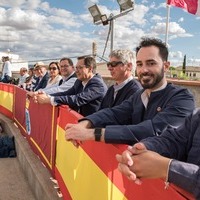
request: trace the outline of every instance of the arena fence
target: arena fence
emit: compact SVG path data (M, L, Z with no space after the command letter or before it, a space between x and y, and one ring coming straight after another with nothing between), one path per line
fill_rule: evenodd
M33 151L37 154L53 176L57 179L64 200L86 200L90 199L101 200L120 200L131 199L142 200L147 199L151 200L160 199L164 200L173 199L179 200L186 199L192 199L191 195L172 185L167 190L163 189L165 185L163 180L159 179L151 180L143 180L142 186L139 186L130 181L119 172L117 168L117 162L115 158L115 155L122 152L126 147L126 145L115 145L96 142L85 142L77 149L69 142L65 141L65 125L68 123L76 123L81 116L76 112L72 110L67 106L53 107L50 105L40 105L33 102L32 99L27 99L25 91L11 84L2 84L0 86L0 112L6 116L14 120L20 129L22 134L28 141Z

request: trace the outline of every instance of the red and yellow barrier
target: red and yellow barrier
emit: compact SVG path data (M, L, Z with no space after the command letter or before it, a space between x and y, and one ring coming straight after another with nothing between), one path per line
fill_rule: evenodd
M132 199L130 200L159 199L165 200L172 199L176 199L178 200L185 199L183 195L175 189L171 187L167 190L164 189L164 181L160 180L143 180L142 186L139 186L130 181L117 170L117 163L115 159L115 155L120 152L126 147L123 145L114 145L95 142L86 142L77 149L69 142L65 141L65 125L68 123L76 123L81 116L67 106L55 107L48 105L39 105L26 98L26 91L12 85L0 84L0 112L14 119L18 125L22 133L26 137L35 153L38 154L43 162L58 181L64 200L86 200L90 199L101 200L121 200Z
M76 123L80 116L77 116L77 113L70 111L70 109L66 109L60 108L57 132L56 164L55 171L55 175L59 183L64 199L83 200L91 199L100 200L104 199L108 200L129 199L143 200L147 198L151 200L160 199L166 200L171 199L186 199L170 187L167 191L164 188L164 181L160 180L144 180L142 186L138 186L132 182L131 182L118 171L117 166L117 162L115 159L115 155L121 151L120 149L124 149L124 145L118 146L95 142L85 142L82 146L77 149L71 143L66 141L64 136L65 134L64 128L67 123Z
M6 116L10 118L14 117L13 116L13 108L14 92L14 86L12 85L5 84L1 83L0 86L0 112Z
M52 174L54 173L55 159L56 132L56 128L58 112L58 107L53 107L50 105L41 105L34 103L32 99L26 99L26 92L20 88L16 87L15 100L14 110L15 110L14 114L14 118L20 129L22 133L27 139L29 143L34 151L40 158L44 164L48 167Z

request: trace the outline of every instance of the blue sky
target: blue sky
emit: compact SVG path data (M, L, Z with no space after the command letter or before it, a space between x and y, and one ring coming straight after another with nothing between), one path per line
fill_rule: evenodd
M92 53L92 43L96 41L97 47L97 55L102 56L105 44L109 26L98 25L94 25L92 18L87 8L95 3L98 4L102 14L110 15L111 13L115 15L119 14L119 7L116 0L46 0L1 0L0 5L0 51L5 52L8 48L14 53L19 54L21 58L30 61L60 58L64 56L73 57ZM146 36L156 37L165 40L165 35L167 10L165 0L147 1L149 0L136 0L134 10L128 14L115 20L114 25L114 49L119 48L125 48L134 50L138 43L141 37ZM187 54L187 64L190 65L200 66L200 16L196 16L188 13L182 9L174 7L170 7L170 18L168 40L170 55L169 59L174 67L182 64L184 55ZM110 50L110 39L105 53L105 58L107 58Z

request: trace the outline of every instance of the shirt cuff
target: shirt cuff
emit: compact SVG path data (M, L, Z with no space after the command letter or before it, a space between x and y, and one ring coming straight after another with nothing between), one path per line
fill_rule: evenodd
M50 101L52 106L57 106L58 105L54 100L55 98L51 96L50 97Z

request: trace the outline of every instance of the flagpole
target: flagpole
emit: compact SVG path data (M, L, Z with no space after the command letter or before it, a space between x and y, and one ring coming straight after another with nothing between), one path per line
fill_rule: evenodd
M165 44L168 45L168 39L169 25L169 21L170 11L170 7L167 3L167 0L166 2L167 13L166 22L166 26L165 39Z

